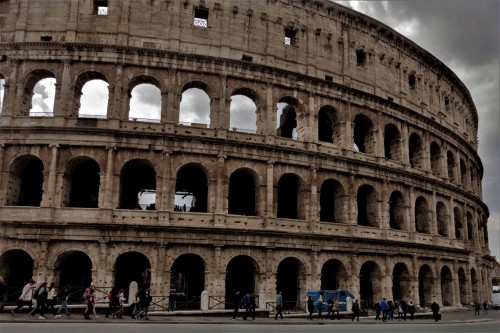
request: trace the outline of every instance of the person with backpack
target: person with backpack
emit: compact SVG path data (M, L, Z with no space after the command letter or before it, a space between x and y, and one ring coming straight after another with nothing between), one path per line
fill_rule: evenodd
M55 284L53 281L49 286L47 290L48 290L46 305L47 310L52 312L53 316L55 317L57 312L56 311L55 307L55 303L57 299L57 295L55 287L54 289Z
M83 296L84 300L84 302L86 305L86 309L83 315L83 319L90 320L90 314L93 313L94 305L96 296L95 293L95 287L93 286L89 286L91 287L86 288L85 292Z
M413 322L414 315L416 311L416 308L414 302L410 300L407 309L408 307L408 313L410 314L410 318Z
M145 288L143 288L139 294L139 299L140 305L142 309L140 313L139 312L139 317L143 317L146 319L144 320L149 320L148 313L150 304L151 304L152 299L151 292L149 287Z
M38 288L34 291L33 298L37 299L37 304L36 308L32 311L30 313L31 316L34 317L37 311L40 310L40 314L38 318L39 319L44 320L45 318L45 313L48 294L47 284L46 282L42 282Z

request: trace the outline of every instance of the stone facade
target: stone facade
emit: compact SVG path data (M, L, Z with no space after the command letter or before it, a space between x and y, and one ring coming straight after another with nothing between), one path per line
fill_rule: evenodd
M0 82L4 87L0 124L0 271L14 291L31 278L82 287L91 282L105 291L113 286L126 287L132 281L150 285L155 296L184 295L195 298L205 289L213 299L210 308L218 308L239 289L256 291L261 308L274 301L275 288L283 289L286 302L301 303L307 289L346 289L369 304L380 298L413 300L422 305L436 299L443 305L453 307L491 297L491 268L487 234L488 207L482 202L481 187L483 168L477 153L477 112L467 88L444 64L405 37L369 17L328 1L269 0L265 1L163 0L122 1L0 0ZM136 119L129 116L131 93L141 83L156 86L162 99L159 119ZM192 88L203 90L209 98L209 124L180 124L182 93ZM80 115L82 88L93 79L108 83L108 103L105 118ZM255 103L255 130L245 131L230 127L232 95L244 95ZM53 112L41 115L30 111L36 83L49 77L56 80ZM142 211L136 201L145 188L155 195L154 204ZM187 211L176 206L176 196L183 193L197 200ZM277 103L287 104L278 116Z

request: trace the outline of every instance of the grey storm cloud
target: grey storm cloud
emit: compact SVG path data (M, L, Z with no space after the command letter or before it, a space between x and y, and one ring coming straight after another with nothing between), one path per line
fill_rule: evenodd
M500 176L498 165L500 165L500 97L499 71L500 39L500 2L496 0L436 0L408 1L334 1L375 18L401 33L432 54L452 70L462 81L470 91L478 112L479 120L478 138L479 146L478 151L484 167L483 185L483 199L490 209L490 217L488 221L490 248L493 255L500 257L500 203L497 196L500 191Z
M132 89L132 94L133 98L137 98L139 103L150 105L154 107L160 107L161 103L161 94L160 89L155 86L151 84L141 84Z
M204 123L208 124L210 119L210 98L205 92L200 89L196 88L186 90L182 95L182 98L180 108L180 121L183 122Z

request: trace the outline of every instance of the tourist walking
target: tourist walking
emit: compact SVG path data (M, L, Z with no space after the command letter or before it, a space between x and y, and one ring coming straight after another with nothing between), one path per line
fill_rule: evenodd
M276 299L276 313L274 318L276 321L279 315L282 320L283 320L283 316L282 312L283 302L282 292L281 290L277 292Z
M61 303L59 308L55 316L55 318L60 318L61 316L61 312L64 311L66 315L66 316L70 316L70 314L68 310L68 300L70 292L70 285L66 285L61 289L59 291L57 295L57 296L60 300Z
M433 311L433 316L436 323L440 318L439 317L439 310L440 308L437 302L437 300L436 300L432 303L431 307L432 313Z
M375 313L376 315L375 320L382 320L381 313L381 309L380 302L376 302L374 306Z
M57 296L56 289L54 288L55 284L54 281L53 283L52 281L47 290L48 290L46 305L47 312L48 311L50 311L53 315L55 318L57 311L56 313L55 304Z
M118 289L114 286L110 291L107 296L108 302L108 308L106 312L105 317L108 318L110 314L114 314L117 310L118 305L119 307L118 293Z
M239 307L241 306L242 300L240 289L239 291L238 289L233 297L233 315L232 319L235 320L238 313Z
M322 320L324 319L322 314L323 306L323 301L322 297L323 297L322 293L320 293L319 296L317 303L316 302L318 313L317 320L322 319Z
M252 320L255 320L256 312L256 305L255 300L256 302L255 295L252 291L252 293L250 293L250 307L252 318Z
M311 296L308 296L306 303L307 305L307 309L309 314L307 318L307 319L312 320L312 315L314 311L314 302Z
M335 319L335 314L337 314L337 320L340 320L340 304L337 298L334 298L332 310L332 320Z
M403 313L403 320L406 321L406 317L408 312L408 306L406 302L407 301L402 300L400 303L401 308Z
M388 315L387 320L391 320L391 322L394 318L395 303L391 300L389 300L388 302L387 300L388 311Z
M474 301L475 316L476 315L480 315L480 313L481 305L479 301Z
M251 301L250 296L250 292L247 291L245 295L244 295L242 300L243 304L244 309L245 307L245 312L243 315L243 320L247 320L249 312L250 312L250 303Z
M410 318L413 322L414 315L416 311L416 308L414 303L410 299L408 306L408 313L410 314Z
M483 307L483 315L487 316L485 315L487 315L488 307L488 302L485 300L482 305Z
M139 294L139 300L141 307L142 310L139 314L139 318L143 317L146 319L144 320L149 320L148 314L149 310L149 307L151 303L152 299L149 286L145 288L142 288L140 293Z
M84 295L84 302L86 305L86 309L83 315L83 319L90 320L90 314L93 313L95 300L95 290L94 286L89 286L91 287L86 288Z
M38 318L44 320L45 318L45 313L48 294L47 284L46 282L42 282L38 288L35 291L33 295L37 302L37 305L34 310L30 312L30 316L34 317L37 311L40 310L40 314Z
M360 307L357 299L356 299L352 306L352 321L354 321L355 317L359 322L360 311Z
M29 279L31 280L23 287L22 292L18 300L18 303L16 308L12 310L11 311L11 315L14 316L16 311L27 305L29 306L29 310L31 313L33 304L32 301L33 297L33 293L35 282L33 279Z
M389 309L388 304L385 298L384 298L380 301L380 305L382 314L382 320L385 322L388 318Z
M119 290L117 298L118 298L119 310L112 314L112 318L116 317L122 319L123 311L124 313L123 307L126 300L124 292L124 290L123 288Z

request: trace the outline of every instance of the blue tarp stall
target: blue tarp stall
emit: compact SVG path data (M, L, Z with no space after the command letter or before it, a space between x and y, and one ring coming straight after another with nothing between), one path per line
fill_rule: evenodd
M321 294L323 303L322 306L322 312L324 313L328 312L328 306L327 301L331 298L332 300L336 298L339 302L340 306L340 311L347 311L347 304L346 300L348 296L349 297L354 300L354 296L350 292L346 290L308 290L305 295L312 298L314 302L314 313L319 312L317 311L318 301Z

